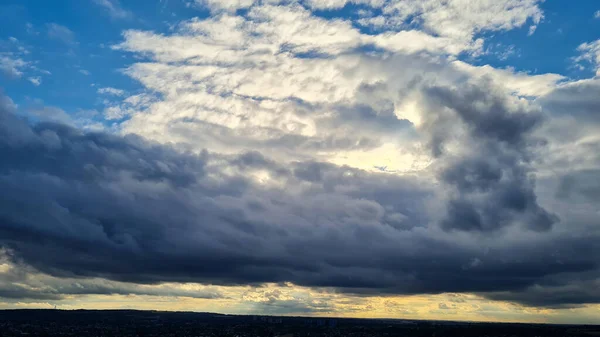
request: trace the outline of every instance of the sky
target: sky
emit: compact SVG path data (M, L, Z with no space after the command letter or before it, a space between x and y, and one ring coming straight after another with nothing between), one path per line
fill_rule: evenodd
M499 0L1 0L0 5L0 237L0 308L122 308L206 311L219 313L600 324L600 1L589 0Z

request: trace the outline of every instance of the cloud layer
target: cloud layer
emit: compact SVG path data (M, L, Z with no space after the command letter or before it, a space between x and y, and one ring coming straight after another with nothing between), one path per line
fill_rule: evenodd
M104 121L118 124L118 132L86 132L73 127L69 116L47 109L26 112L37 121L26 121L9 98L2 95L0 110L0 206L0 245L11 268L0 273L0 298L59 299L76 294L164 295L173 283L202 284L192 290L173 290L174 297L223 298L217 287L275 284L322 288L356 296L472 293L491 299L541 307L570 307L600 303L599 239L598 212L600 157L598 79L571 81L558 74L532 75L514 70L472 65L464 60L485 53L483 34L529 26L531 33L544 17L536 1L470 1L466 11L463 1L312 1L196 1L194 5L209 9L211 16L182 21L167 34L127 29L113 51L134 54L137 60L122 72L142 85L135 93L107 86L97 90L105 101ZM309 310L284 295L269 293L259 297L287 308ZM50 25L48 34L65 42L74 41L74 32ZM581 45L579 62L595 62L595 42ZM119 19L118 1L96 1ZM325 16L342 8L352 12L347 18ZM21 65L6 62L5 72L18 72ZM334 310L318 302L311 310ZM453 307L440 302L438 310L449 310Z
M221 155L214 153L188 154L132 136L124 137L87 133L56 124L38 124L33 128L10 112L11 106L5 98L2 111L2 156L9 159L0 166L2 190L2 244L9 248L14 260L56 277L99 277L128 282L151 283L170 281L221 284L256 284L266 282L292 282L299 285L335 287L354 293L386 292L392 294L456 292L503 293L502 298L536 304L577 304L576 298L552 297L545 293L574 285L565 273L592 279L578 284L590 303L599 300L590 292L597 269L594 254L583 253L597 250L596 237L591 233L578 237L575 226L568 238L550 230L559 218L537 204L533 184L526 171L529 159L527 134L539 121L534 112L508 111L491 88L473 88L461 93L429 86L425 90L435 111L447 111L446 118L463 124L465 138L482 144L445 161L445 138L438 138L432 149L440 159L440 180L450 191L440 191L437 185L417 177L375 173L316 161L292 162L282 165L255 151L237 155ZM437 125L426 120L424 129L435 135ZM537 288L546 282L550 283L541 293ZM446 208L448 212L436 214L434 210ZM506 128L486 130L490 126ZM540 298L528 298L539 292Z

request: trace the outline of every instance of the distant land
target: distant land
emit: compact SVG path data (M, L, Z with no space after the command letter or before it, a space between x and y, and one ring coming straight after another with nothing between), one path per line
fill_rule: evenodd
M589 336L600 336L600 325L581 325L510 323L493 323L425 320L341 318L253 315L236 315L199 312L148 311L134 310L68 310L46 309L17 309L15 310L0 310L0 337L25 336L83 336L156 337L160 336L231 337L261 336L272 337L337 336L460 336L464 337L507 336Z

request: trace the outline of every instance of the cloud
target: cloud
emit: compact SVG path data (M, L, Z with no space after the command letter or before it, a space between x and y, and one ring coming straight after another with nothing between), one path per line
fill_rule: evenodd
M39 86L42 82L40 75L35 77L29 77L28 80L35 86Z
M600 19L600 9L598 12L597 10L594 14L594 18L598 19L599 17Z
M600 139L597 131L600 120L596 113L600 104L597 93L600 88L600 81L596 79L586 79L562 84L546 95L536 99L550 117L545 125L539 131L548 141L548 146L542 154L545 164L541 167L549 176L564 175L568 176L579 171L595 170L600 164L600 157L596 153L600 146Z
M26 71L31 70L37 70L37 69L33 62L29 60L30 48L14 37L10 37L4 41L0 41L0 60L0 75L1 75L9 79L18 79L22 77Z
M471 44L476 41L476 36L485 31L505 31L520 27L529 22L533 23L530 27L530 35L544 17L541 8L537 5L542 1L534 0L516 2L508 0L497 1L487 0L471 0L467 1L457 0L443 1L429 0L425 1L407 0L382 1L374 0L359 0L355 1L339 0L313 0L306 3L311 7L322 9L329 9L340 8L349 3L361 4L375 9L382 14L375 16L361 18L358 22L363 25L370 26L379 30L396 30L417 25L423 31L450 39L463 44Z
M559 219L538 205L534 189L534 181L529 174L531 157L536 151L532 148L537 142L533 139L528 139L532 131L542 120L542 116L536 108L509 98L493 86L486 86L484 82L476 86L463 88L459 90L435 87L426 88L427 94L425 99L430 106L423 129L431 133L429 145L434 156L440 158L446 157L449 140L472 144L467 148L463 148L460 154L452 153L449 159L440 163L440 179L454 188L455 194L448 203L448 216L441 224L446 230L492 231L510 224L519 223L533 230L548 230ZM454 114L459 117L459 121L455 121ZM452 134L448 132L450 126L453 130Z
M123 90L110 87L105 87L101 88L98 88L97 92L100 94L116 96L121 96L125 95L125 91Z
M532 36L535 32L537 29L537 25L531 25L528 31L528 36Z
M450 67L436 59L480 48L476 42L467 42L414 30L391 31L368 35L355 28L350 20L326 20L297 3L285 6L254 5L243 15L221 14L205 19L194 19L182 22L172 34L160 35L144 31L131 30L124 33L124 41L113 48L148 58L146 62L137 62L125 72L144 86L154 102L145 107L111 106L106 110L108 118L117 119L128 117L123 129L161 142L166 141L192 143L201 147L210 145L214 151L231 153L239 150L279 148L275 156L293 157L299 154L310 159L320 152L320 159L371 169L375 166L387 166L390 170L402 172L427 165L429 159L415 156L416 149L403 150L398 147L419 147L410 124L418 124L420 117L415 105L416 98L407 93L412 79L423 76L432 81L450 81L467 76L492 76L521 95L540 95L550 90L563 77L556 75L532 76L511 71L462 66ZM154 123L149 127L145 117L152 114ZM376 101L367 92L368 88L379 97ZM177 106L177 112L170 110L170 106Z
M20 78L23 74L23 68L29 64L21 58L15 58L9 54L3 54L5 55L0 54L0 70L3 74L9 78Z
M47 27L47 33L49 38L61 41L65 44L70 45L76 44L75 34L68 28L64 26L60 25L56 23L50 23L46 25Z
M500 292L487 295L490 299L506 301L517 301L530 306L553 308L572 308L584 304L598 303L600 300L600 293L597 288L600 284L600 276L596 273L592 273L576 279L572 279L567 276L555 276L546 278L538 284L530 286L523 290L516 292Z
M159 285L151 286L109 281L104 279L58 278L39 273L26 266L13 265L8 257L11 253L4 251L0 260L0 297L5 299L28 300L63 300L72 295L135 295L184 297L206 299L214 299L224 297L216 287L206 287L195 285Z
M598 123L600 120L596 112L600 104L600 98L595 94L600 88L600 79L590 79L564 83L539 99L539 102L545 106L554 116L573 116L587 122Z
M65 124L69 125L73 125L73 121L70 115L61 109L56 107L51 107L39 106L28 109L28 113L35 118L42 121L47 121Z
M51 106L27 110L28 122L16 116L14 103L4 96L0 118L0 156L11 159L0 163L0 244L10 251L9 264L31 271L24 285L38 277L51 286L46 291L4 283L5 297L62 298L64 294L136 293L161 296L165 284L197 283L206 286L267 288L246 293L246 301L268 313L331 312L338 307L308 295L268 288L272 284L312 287L360 297L473 292L487 298L550 307L597 303L598 264L597 193L594 183L600 162L595 112L597 80L570 81L558 74L538 75L457 61L457 56L475 56L484 49L483 33L539 24L543 17L537 1L479 1L360 1L369 9L358 18L326 18L313 10L342 8L346 1L276 2L202 2L214 12L209 18L185 20L165 34L129 29L114 50L131 53L135 62L122 71L142 86L134 95L108 86L97 93L112 96L104 105L104 120L114 124L114 133L81 131L81 120ZM447 299L434 300L431 309L454 308ZM363 18L378 26L368 34L359 27ZM390 305L391 310L404 310L405 306ZM137 293L131 283L142 285Z
M7 197L0 201L1 243L12 251L11 260L59 278L100 278L138 283L193 282L227 285L287 281L306 286L334 287L352 293L408 294L450 292L507 292L514 294L547 278L567 272L576 274L596 271L590 254L579 254L579 249L590 249L594 233L570 242L556 233L534 236L529 229L546 229L543 210L536 203L529 178L519 175L524 168L511 157L518 156L524 161L530 129L538 123L535 114L527 118L521 110L507 111L509 103L498 99L501 91L479 86L461 93L427 86L425 92L434 104L451 108L481 148L474 147L467 158L478 158L483 166L466 181L452 179L451 171L464 168L450 159L442 181L459 190L458 199L449 198L450 204L468 205L484 219L492 216L521 225L490 236L439 231L438 223L448 228L446 215L433 212L445 197L427 180L364 171L315 161L280 163L256 152L239 155L224 155L213 153L187 154L170 147L147 142L135 136L121 137L98 133L84 133L58 124L29 125L13 116L7 98L2 109L2 156L11 159L0 166L0 184ZM475 199L471 192L479 190L499 197L496 213L487 213L486 199ZM452 228L466 229L463 216L453 220ZM550 246L562 257L559 263L546 254ZM489 226L484 222L477 230L485 234ZM497 131L484 129L490 125L504 126ZM508 147L501 151L490 146L495 144Z
M37 35L40 33L36 31L33 25L29 22L28 21L25 25L26 32L30 35Z
M452 0L446 2L430 1L393 1L384 7L384 13L400 15L400 19L404 20L413 15L420 15L425 28L444 35L461 37L462 36L470 37L479 32L487 30L492 31L509 30L523 25L530 19L537 24L543 18L543 14L538 5L541 1L534 0L522 1L517 3L512 1L475 0L467 1ZM471 9L465 11L466 6Z
M522 26L530 20L535 28L543 18L543 13L538 4L542 1L536 0L530 0L518 2L507 0L496 1L486 0L471 0L467 1L455 0L441 2L433 0L422 1L408 0L395 0L391 1L373 0L310 0L306 1L291 2L301 4L312 10L324 10L339 9L349 4L358 4L377 11L381 13L378 17L362 18L359 22L369 25L373 24L380 29L395 30L417 23L424 31L460 40L464 43L471 41L475 35L484 31L503 31ZM209 0L196 0L195 4L209 7L213 10L223 10L234 12L238 9L260 6L257 1L249 0L217 1ZM288 3L284 1L271 1L268 3L281 5Z
M586 43L582 43L577 49L578 52L581 54L573 59L579 66L583 68L582 63L588 63L592 65L597 72L597 75L600 74L600 39L595 41Z
M239 9L248 8L254 4L254 0L194 0L196 6L205 6L216 12L221 11L225 11L234 12Z
M491 78L496 83L501 83L512 93L522 96L538 97L547 94L556 88L558 83L565 80L564 76L557 74L548 73L546 74L532 75L522 72L516 72L512 69L500 69L494 68L488 65L480 66L474 66L461 61L454 61L453 65L462 70L469 73L473 76L480 79Z
M122 8L119 0L92 0L95 4L104 8L108 14L112 19L129 19L133 17L133 13L129 11Z

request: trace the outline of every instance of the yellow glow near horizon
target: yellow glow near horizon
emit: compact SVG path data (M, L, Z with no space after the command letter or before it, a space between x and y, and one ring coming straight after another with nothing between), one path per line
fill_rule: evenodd
M567 309L552 309L527 307L507 302L493 301L474 294L458 294L452 293L432 295L392 296L362 296L340 293L330 289L319 289L289 285L268 284L260 287L242 286L199 286L214 288L222 294L222 298L206 299L172 296L126 295L70 295L59 301L0 302L0 309L29 308L57 308L66 310L79 309L133 309L146 310L211 312L227 314L243 314L328 317L412 319L502 322L573 323L589 324L600 321L600 305L591 305ZM165 287L195 289L193 284L179 285L175 283L161 286L145 286L149 287ZM326 310L317 311L320 307Z

